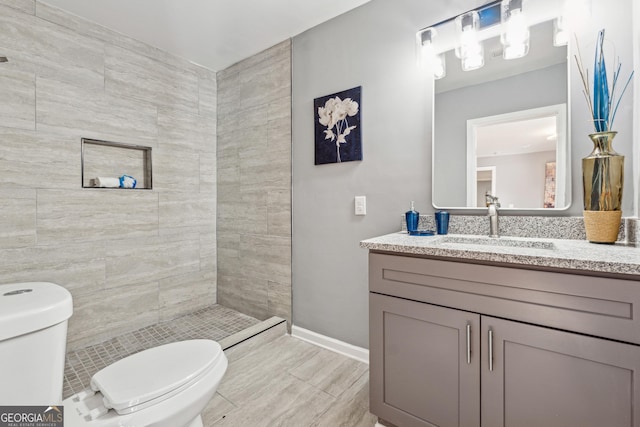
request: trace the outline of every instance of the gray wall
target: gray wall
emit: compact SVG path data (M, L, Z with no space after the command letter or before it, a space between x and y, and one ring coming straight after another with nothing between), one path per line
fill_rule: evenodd
M414 39L417 30L472 6L469 1L446 2L426 2L419 0L375 0L293 38L293 324L363 347L368 347L367 252L359 247L359 240L399 230L402 214L407 211L411 200L415 200L417 211L431 211L430 178L430 105L426 82L416 66ZM314 166L314 98L362 85L362 115L363 161ZM354 196L367 196L367 216L354 216Z
M216 85L215 74L138 42L93 25L38 2L26 0L0 0L0 50L11 61L0 67L0 283L27 281L53 281L69 289L74 297L74 313L69 325L69 348L72 349L216 303ZM86 137L149 146L153 149L154 190L102 190L81 188L80 137Z
M375 0L295 37L293 43L293 324L360 346L368 347L367 253L358 247L359 240L399 230L402 215L412 199L421 213L431 213L431 158L430 93L416 68L415 31L483 3L479 1ZM313 166L313 98L362 85L363 161L331 165ZM606 0L593 0L592 21L585 21L578 34L584 56L592 57L593 43L599 29L604 26L628 72L632 65L630 0L621 0L613 9ZM574 70L570 76L571 98L571 143L573 205L562 215L582 215L580 160L591 151L589 114L582 94L579 75ZM631 97L628 93L623 102L614 126L619 132L615 145L616 149L630 156L633 150ZM367 195L368 215L360 218L353 215L353 197L357 195ZM623 205L625 215L632 215L635 190L632 180L627 180ZM627 161L626 176L632 176L632 161Z
M435 164L434 175L437 183L446 183L446 185L436 185L433 191L437 207L466 206L467 169L466 165L467 147L467 120L479 118L559 104L567 103L567 64L560 64L507 78L437 94L435 102L434 120L437 125L435 131L436 146L435 151L436 158L445 160ZM535 206L530 204L516 206Z
M509 155L478 158L478 167L485 166L496 166L496 194L500 195L499 200L502 207L507 208L513 206L522 206L543 208L544 202L545 176L545 164L550 161L556 161L556 151L547 151L516 155Z
M291 320L291 42L287 41L238 63L218 73L218 213L217 234L218 256L218 299L221 304L261 319L276 315Z

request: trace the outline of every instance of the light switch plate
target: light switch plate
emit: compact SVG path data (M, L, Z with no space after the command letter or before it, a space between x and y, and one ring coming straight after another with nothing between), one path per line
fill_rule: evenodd
M366 196L356 196L355 199L355 215L366 215Z

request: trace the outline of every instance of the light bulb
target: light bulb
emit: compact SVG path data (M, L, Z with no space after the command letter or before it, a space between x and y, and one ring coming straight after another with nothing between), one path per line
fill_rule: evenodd
M501 41L503 45L503 55L504 59L513 59L522 57L526 55L529 49L529 30L526 21L525 15L522 9L522 0L503 0L502 5L502 26Z

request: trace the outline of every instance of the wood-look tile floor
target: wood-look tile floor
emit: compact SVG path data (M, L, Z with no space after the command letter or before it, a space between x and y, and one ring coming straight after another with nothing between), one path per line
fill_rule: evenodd
M228 369L214 397L203 413L204 427L236 426L240 427L283 426L300 427L315 426L338 427L373 427L377 419L369 411L368 368L365 364L289 336L284 335L255 349L230 357Z

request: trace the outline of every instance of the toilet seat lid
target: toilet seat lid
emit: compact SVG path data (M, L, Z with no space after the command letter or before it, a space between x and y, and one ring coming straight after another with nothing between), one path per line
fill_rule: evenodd
M221 347L217 342L210 340L188 340L155 347L132 355L110 365L96 373L91 380L91 388L102 393L105 406L113 409L120 414L130 413L155 404L154 400L160 401L172 396L181 390L191 385L207 372L224 356Z

